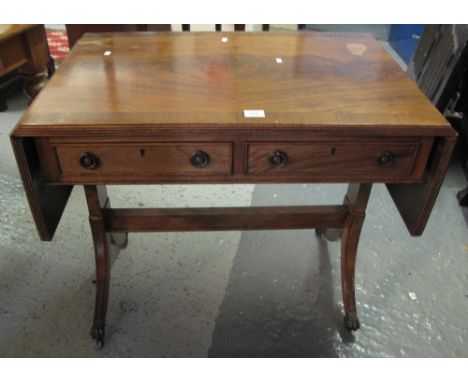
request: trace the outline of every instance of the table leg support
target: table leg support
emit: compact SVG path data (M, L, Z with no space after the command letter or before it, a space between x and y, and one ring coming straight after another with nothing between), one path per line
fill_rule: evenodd
M223 230L231 230L246 227L250 229L270 229L319 227L318 232L324 231L323 227L334 227L339 233L339 228L343 227L341 259L342 291L345 315L344 324L350 330L357 330L359 326L355 296L355 270L357 249L361 230L365 217L365 212L372 184L350 184L344 202L344 206L324 206L225 208L173 209L111 209L105 186L84 186L90 217L90 223L94 242L96 265L96 297L94 319L91 335L99 347L104 345L106 313L108 302L110 279L110 251L112 243L123 249L127 243L127 232L133 232ZM252 220L252 215L257 218Z
M84 186L89 212L89 217L94 245L95 252L96 272L96 290L95 305L93 325L91 329L91 336L96 342L97 346L101 348L104 344L106 315L107 311L110 282L110 256L111 244L114 243L121 247L126 244L126 233L117 234L113 237L110 233L106 232L103 210L110 207L110 205L105 186Z
M96 342L98 347L102 347L104 343L105 331L105 323L108 301L110 281L110 247L111 241L110 234L106 233L103 221L104 220L90 216L90 221L95 251L96 273L96 290L95 305L93 325L91 331L91 336Z
M361 230L365 217L365 211L370 193L372 184L350 184L345 199L345 204L347 204L350 210L343 232L341 250L341 266L342 288L342 294L345 314L344 321L345 327L350 330L357 330L360 326L357 313L355 294L355 268L358 244Z

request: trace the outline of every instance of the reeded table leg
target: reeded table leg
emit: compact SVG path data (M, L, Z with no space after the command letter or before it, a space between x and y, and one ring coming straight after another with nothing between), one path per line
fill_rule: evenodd
M345 327L350 330L357 330L360 325L357 314L355 295L355 269L357 250L361 230L365 216L365 211L371 190L372 184L350 184L345 199L345 203L349 206L350 210L343 232L341 250L341 264L342 292L345 315L344 320Z
M127 233L111 234L106 232L105 223L103 217L103 209L110 208L110 204L105 186L84 186L89 212L89 217L95 249L96 273L96 295L93 325L91 331L92 338L96 340L98 347L104 346L105 330L105 324L108 301L110 281L110 256L111 244L116 244L120 248L124 248L127 243Z

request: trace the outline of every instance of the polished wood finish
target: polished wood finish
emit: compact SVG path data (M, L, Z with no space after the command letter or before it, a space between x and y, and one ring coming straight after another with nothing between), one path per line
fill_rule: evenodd
M318 234L328 228L343 228L342 247L342 287L346 328L353 330L358 328L354 283L357 247L372 183L381 182L386 184L411 234L420 234L424 228L443 179L456 135L448 123L370 35L357 34L309 33L222 33L229 38L223 42L220 33L87 34L79 41L66 61L12 132L12 141L34 218L42 239L51 240L72 185L85 185L96 252L98 285L93 335L101 344L103 340L109 278L109 233L172 231L254 229L317 228ZM351 182L343 206L172 209L111 209L103 188L96 185L116 184L226 183L263 183L297 182ZM245 118L244 109L265 111L265 118ZM51 207L42 195L55 193L58 202Z
M84 180L97 182L101 180L106 181L126 176L151 182L155 178L162 176L170 176L176 174L183 176L228 176L232 174L232 145L228 143L181 143L175 144L165 143L161 144L148 142L143 142L138 144L116 143L106 145L100 144L63 145L55 147L62 178L79 177ZM99 160L99 164L91 170L81 166L78 159L85 152L94 154ZM199 150L209 155L209 163L204 167L195 167L191 162L192 158Z
M372 184L350 184L345 199L345 205L349 206L349 211L343 232L341 250L341 270L342 292L345 314L344 321L346 328L353 330L357 330L360 326L357 314L355 295L355 270L357 251L361 229L364 222L366 208L370 194Z
M148 137L139 141L128 139L113 140L87 139L36 139L37 150L47 159L44 166L44 175L47 182L55 184L100 184L113 183L154 184L162 181L166 183L212 183L295 182L299 181L312 182L360 181L389 182L416 182L421 180L434 138L426 137L384 139L380 137L366 139L364 144L362 140L349 137L347 142L332 136L316 138L308 142L287 141L275 142L240 141L240 134L237 138L233 136L226 142L211 143L201 142L161 142L162 139ZM196 167L190 162L197 151L208 154L209 161L205 167ZM98 165L91 168L82 167L79 160L84 153L96 157ZM284 165L275 165L271 163L271 156L276 153L283 153L288 158ZM390 163L378 162L387 155Z
M386 185L411 235L418 236L422 235L437 197L438 192L441 186L447 170L453 149L457 140L454 138L437 138L437 139L432 151L431 157L427 164L422 182L410 185L404 184L392 184L390 183Z
M104 135L167 134L172 132L178 137L180 130L195 136L205 131L214 136L242 131L259 134L259 125L264 136L293 128L318 134L362 135L454 136L451 127L413 82L408 78L371 35L341 35L314 32L282 33L226 33L229 42L223 44L219 33L186 33L158 33L88 34L81 39L54 79L28 111L15 131L17 135L45 134L51 136L100 134ZM244 109L264 109L266 118L244 118ZM362 55L357 55L348 47L354 45L367 47ZM276 63L275 57L283 57L283 64ZM113 51L110 56L103 55L107 51Z
M349 211L346 206L295 206L291 207L241 207L219 208L179 208L157 209L110 209L105 212L106 227L109 232L160 232L183 231L252 230L279 229L301 229L322 227L343 228Z
M95 307L93 323L91 334L92 338L95 339L99 347L102 347L104 343L106 314L107 310L110 286L111 244L116 245L118 249L127 247L127 232L116 233L112 234L107 232L105 221L105 212L111 208L106 188L105 186L85 186L84 188L89 212L89 218L93 239L95 252L96 272L96 284Z
M118 32L133 32L138 31L159 30L170 31L170 24L157 25L139 24L66 24L66 30L70 49L74 47L78 40L86 33Z
M309 143L304 142L284 143L249 143L248 152L247 174L251 175L281 178L302 176L304 177L317 176L327 177L333 174L350 179L353 176L364 177L378 181L384 181L392 177L403 181L408 179L419 180L422 176L432 143L432 139L424 140L416 140L412 142L394 141L383 139L373 141L369 139L365 141L347 142L331 142ZM282 153L287 157L286 163L277 166L268 159L275 152ZM382 158L388 158L388 163L381 163Z
M111 235L106 232L103 215L103 210L110 206L105 186L85 186L85 192L89 213L89 218L93 239L95 252L96 272L96 286L95 307L93 325L91 331L91 335L96 341L99 346L103 346L105 334L105 321L107 309L110 283L110 257Z
M54 70L54 65L49 53L48 45L44 26L35 24L6 24L0 26L0 76L12 72L18 68L25 80L24 91L30 98L34 99L46 83L48 74L52 74Z
M28 201L37 230L41 240L50 241L53 237L67 202L73 186L70 185L57 187L46 184L44 177L44 168L40 163L49 163L47 157L42 156L39 160L39 154L35 147L34 139L30 138L16 138L12 137L11 141L21 177Z

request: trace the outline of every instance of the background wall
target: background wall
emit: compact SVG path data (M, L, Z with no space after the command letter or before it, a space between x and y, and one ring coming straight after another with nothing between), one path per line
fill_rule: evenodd
M306 30L329 31L339 31L362 32L367 32L371 33L378 39L382 40L387 41L389 37L391 24L306 24Z

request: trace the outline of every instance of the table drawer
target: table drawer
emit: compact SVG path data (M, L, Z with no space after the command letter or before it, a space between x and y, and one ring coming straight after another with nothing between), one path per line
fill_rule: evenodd
M341 178L352 177L384 178L388 180L391 175L400 179L421 177L433 140L419 139L414 141L396 142L387 142L382 139L375 141L369 140L357 142L346 142L276 143L250 143L248 149L247 174L258 177L279 177L283 178L320 175L329 178L336 176Z
M105 179L119 177L144 178L152 175L157 176L191 176L232 175L232 143L143 143L98 143L62 144L55 147L58 162L62 178L73 176L87 177L94 178L99 177Z

